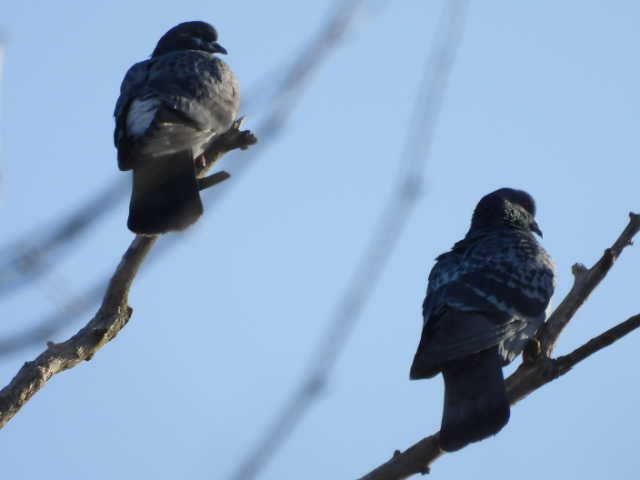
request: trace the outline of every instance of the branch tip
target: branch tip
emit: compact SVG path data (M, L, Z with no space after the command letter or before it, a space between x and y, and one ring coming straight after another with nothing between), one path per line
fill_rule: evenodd
M584 264L580 263L575 263L572 267L571 271L576 280L577 281L578 281L586 275L588 271L588 269Z
M198 186L198 190L202 191L218 184L226 180L232 176L226 171L219 171L209 176L202 178L198 178L197 181Z

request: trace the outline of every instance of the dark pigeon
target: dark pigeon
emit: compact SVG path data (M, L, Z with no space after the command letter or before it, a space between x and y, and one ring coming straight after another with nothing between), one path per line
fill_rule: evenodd
M121 170L133 170L133 188L127 225L133 232L141 234L158 234L184 229L196 221L203 212L196 176L196 163L204 161L201 156L214 137L228 130L237 115L239 107L239 86L231 68L213 54L227 54L226 50L217 42L218 32L207 22L195 21L179 24L168 31L159 41L150 58L132 66L124 78L114 112L116 123L114 139L118 152L118 165Z
M550 257L539 244L533 234L543 236L535 220L535 202L525 191L503 188L484 196L476 206L467 235L448 252L439 256L429 276L427 292L423 305L424 324L421 339L410 370L410 379L430 378L442 371L445 384L444 408L440 433L440 447L446 451L453 451L497 433L508 422L510 411L501 367L512 361L522 350L525 344L545 321L547 308L554 289L554 266Z

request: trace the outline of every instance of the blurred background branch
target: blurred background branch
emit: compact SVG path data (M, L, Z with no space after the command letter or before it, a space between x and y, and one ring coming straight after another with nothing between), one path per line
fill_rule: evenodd
M382 273L407 223L423 187L423 177L436 128L439 113L463 30L468 4L467 0L453 0L444 4L432 46L429 50L419 91L414 104L414 112L408 127L404 152L400 159L400 168L393 192L381 215L349 282L334 308L324 335L320 338L301 382L286 401L267 429L232 476L233 480L244 480L253 479L284 444L324 389L340 354L344 350L350 335Z
M98 221L118 203L130 189L129 183L123 179L118 179L107 185L102 192L68 216L54 220L49 224L4 246L0 250L0 298L20 288L34 285L35 280L46 273L60 261L64 255L72 252L73 242L86 232L89 226Z

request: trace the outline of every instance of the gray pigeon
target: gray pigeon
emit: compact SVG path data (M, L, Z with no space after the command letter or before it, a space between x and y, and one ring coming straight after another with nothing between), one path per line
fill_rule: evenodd
M497 433L508 421L510 413L502 369L521 352L525 344L545 321L547 307L554 290L554 264L532 233L542 234L535 220L535 202L525 191L503 188L484 196L476 206L467 235L449 251L439 256L429 276L427 292L423 305L424 323L420 342L410 370L410 379L430 378L442 371L445 384L444 406L440 434L440 447L446 451L453 451Z
M218 32L207 22L195 21L178 24L163 35L149 59L132 65L121 84L121 92L116 104L114 141L118 151L118 165L121 170L133 170L133 186L128 223L129 229L138 234L157 234L184 229L196 221L203 212L196 176L196 163L204 161L201 156L214 137L226 131L235 119L239 108L239 86L233 73L227 65L213 54L228 52L217 42Z

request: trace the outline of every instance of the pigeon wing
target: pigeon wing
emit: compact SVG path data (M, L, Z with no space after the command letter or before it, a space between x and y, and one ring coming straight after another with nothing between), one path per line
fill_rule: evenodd
M149 68L151 61L147 60L133 65L127 72L121 85L120 94L117 100L114 113L116 124L114 132L114 144L119 150L122 148L126 150L129 139L127 132L127 118L130 105L133 100L137 98L141 98L145 96ZM132 165L126 161L126 157L119 155L118 160L120 170L128 170L132 168Z
M221 133L228 129L236 117L239 109L239 85L231 69L220 59L204 52L194 51L178 51L161 56L154 61L149 73L148 87L164 105L172 109L199 130Z
M427 370L432 370L435 365L497 345L518 337L521 332L535 332L544 320L546 307L553 291L553 266L548 256L531 235L520 232L501 232L481 237L464 248L452 251L440 256L429 277L429 286L423 306L424 326L421 340L415 360ZM502 358L507 362L520 351L523 342L511 342L507 353L501 346Z
M203 52L193 51L177 51L152 59L147 65L145 78L141 81L141 75L131 77L128 99L119 109L120 129L119 160L121 166L132 168L134 163L187 150L191 150L193 159L202 153L214 136L227 130L237 115L239 107L239 88L234 75L227 65L217 58Z

